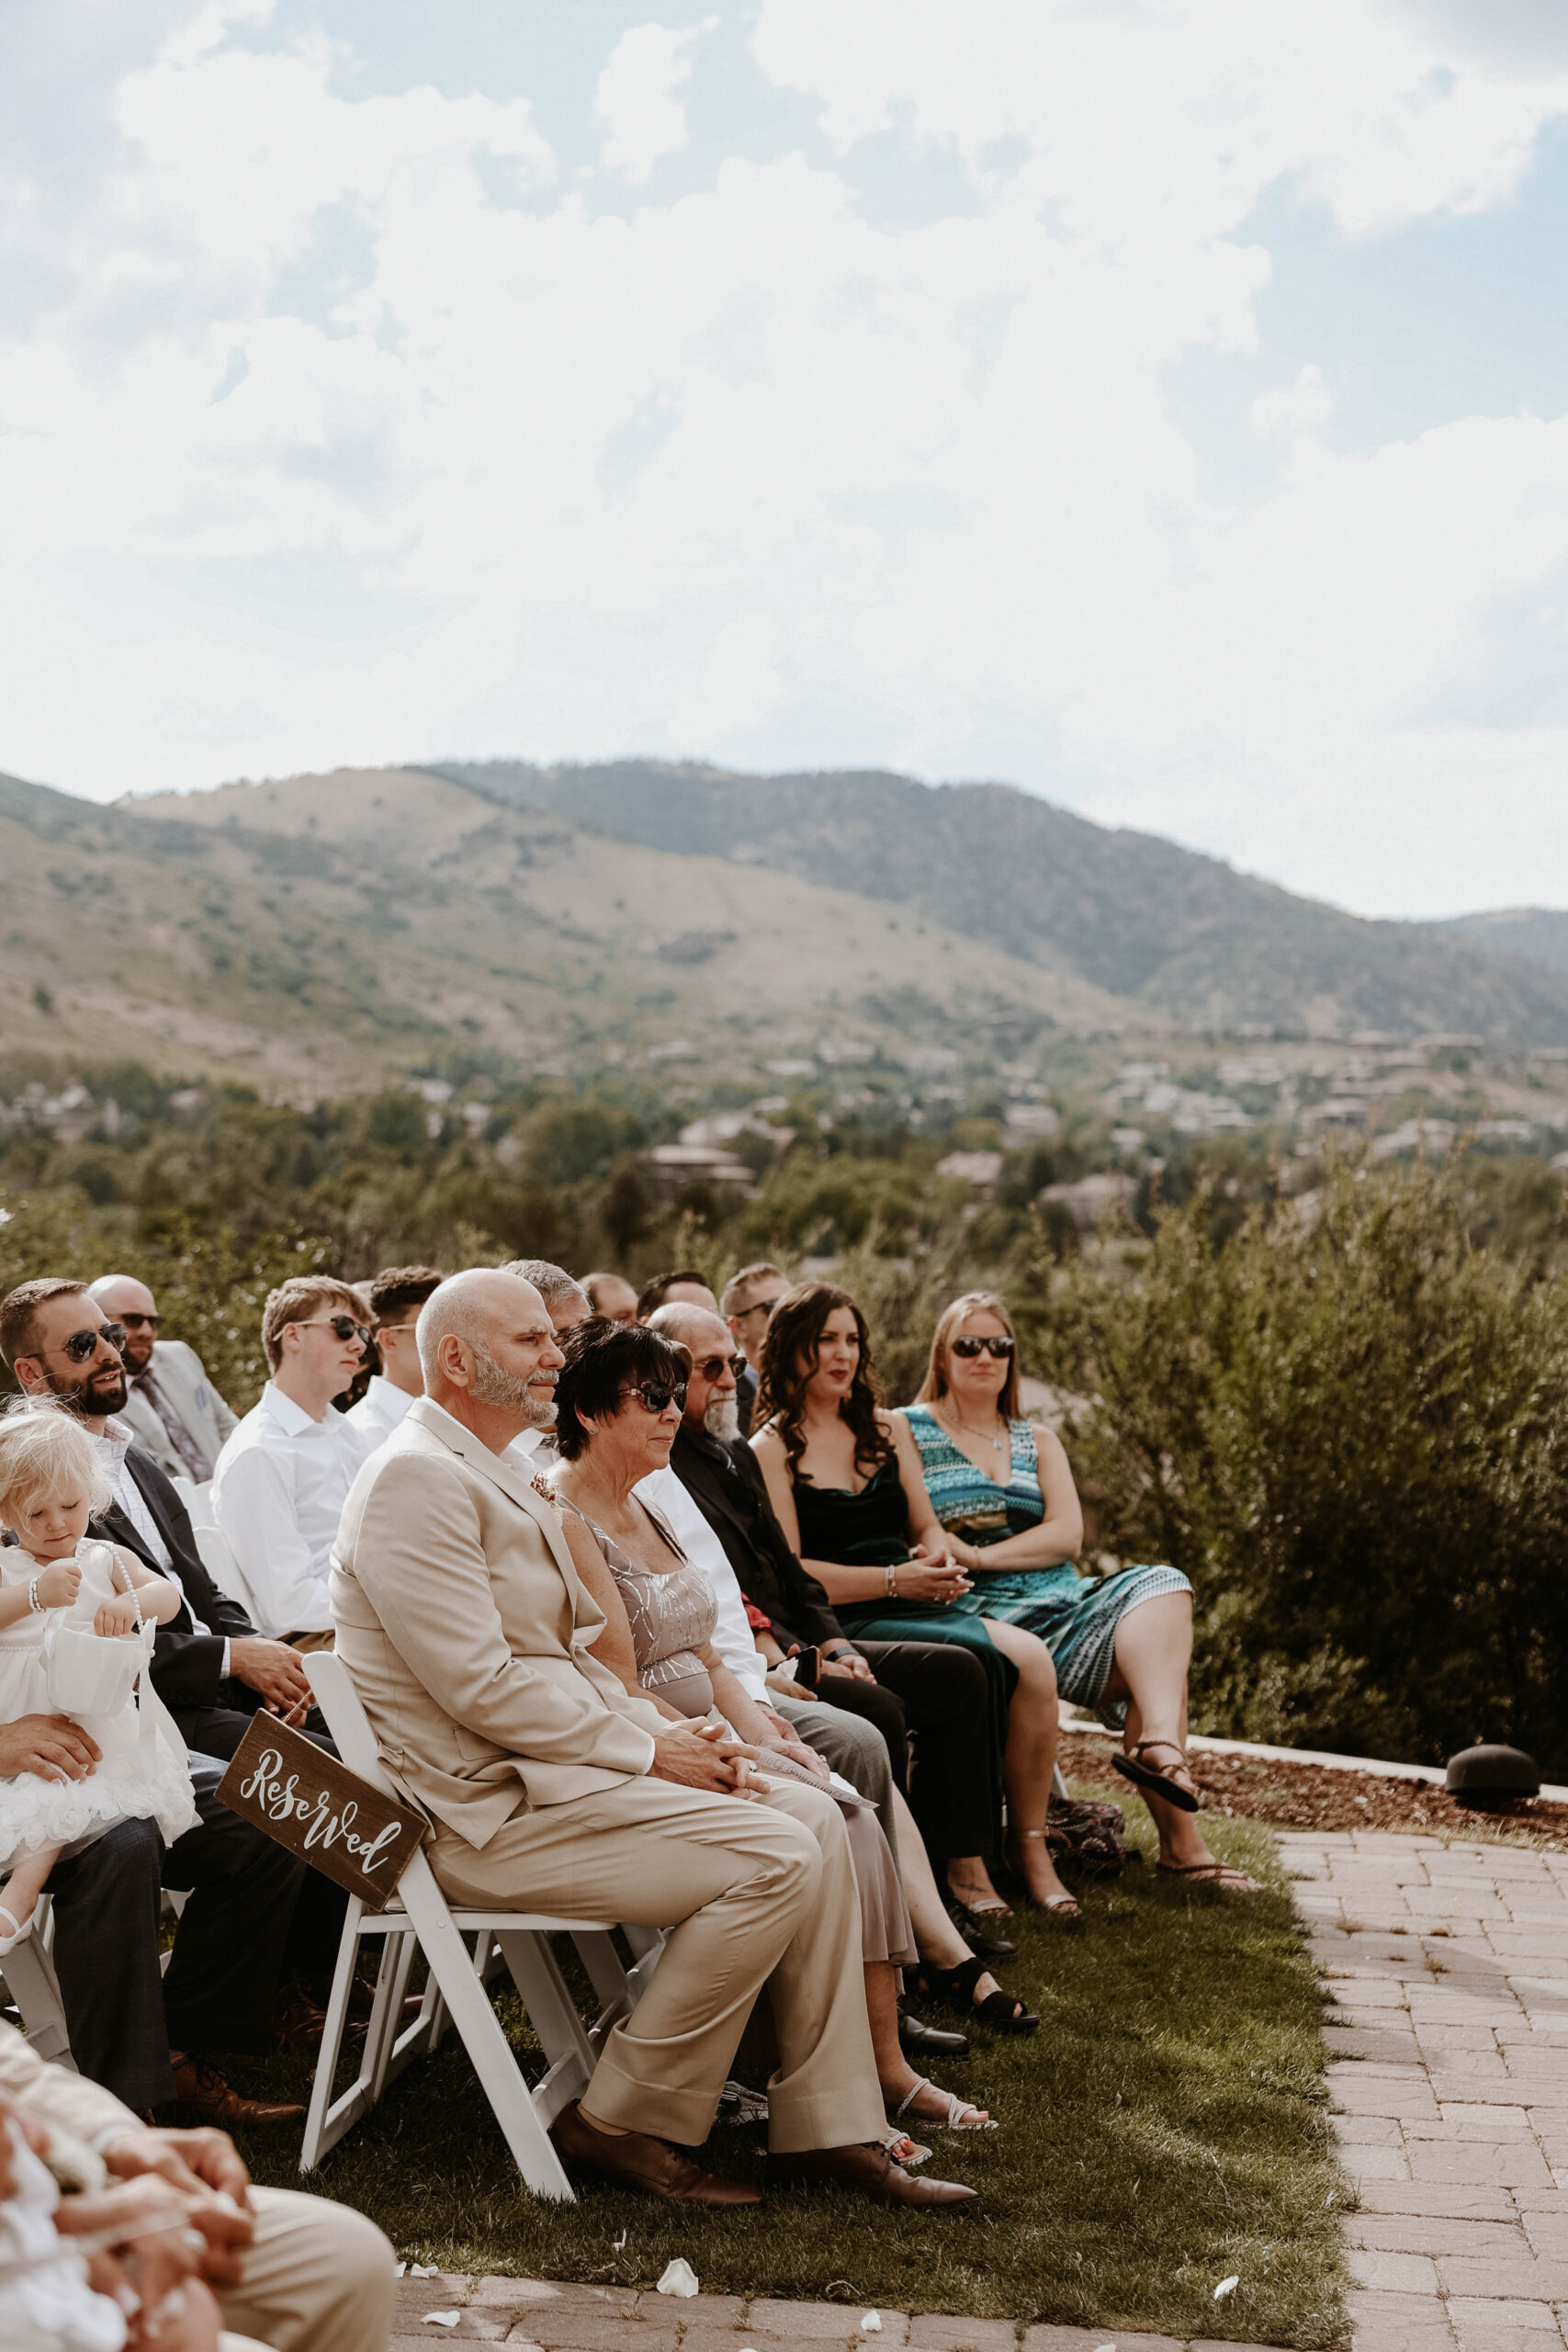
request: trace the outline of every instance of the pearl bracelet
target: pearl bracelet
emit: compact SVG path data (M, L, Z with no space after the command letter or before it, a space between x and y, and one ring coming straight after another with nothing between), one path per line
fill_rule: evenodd
M896 1564L888 1564L886 1572L886 1592L888 1597L897 1597L897 1571Z
M30 1613L45 1613L43 1607L39 1599L38 1591L39 1577L35 1575L28 1582L28 1590L29 1609Z

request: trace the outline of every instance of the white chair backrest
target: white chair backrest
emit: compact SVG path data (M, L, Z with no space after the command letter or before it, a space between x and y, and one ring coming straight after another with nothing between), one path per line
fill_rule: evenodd
M193 1532L200 1557L218 1589L244 1608L254 1623L257 1619L256 1604L232 1548L224 1533L214 1525L193 1525Z
M345 1665L331 1651L318 1651L303 1657L303 1668L344 1764L388 1795L396 1795L380 1761L374 1735Z

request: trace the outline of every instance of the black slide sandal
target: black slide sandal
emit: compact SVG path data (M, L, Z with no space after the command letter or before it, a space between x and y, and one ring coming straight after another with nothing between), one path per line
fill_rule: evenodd
M988 1972L982 1959L973 1958L952 1969L940 1969L926 1962L919 1962L919 1980L932 1998L966 2011L998 2032L1019 2035L1035 2031L1039 2023L1038 2016L1027 2010L1014 1996L999 1987L976 2004L973 1995L979 1977Z

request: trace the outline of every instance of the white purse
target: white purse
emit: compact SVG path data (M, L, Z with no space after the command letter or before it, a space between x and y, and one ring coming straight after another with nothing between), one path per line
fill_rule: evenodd
M107 1637L65 1622L63 1611L51 1611L44 1632L42 1652L50 1705L71 1716L117 1714L126 1707L150 1654L149 1628L142 1619L134 1586L129 1589L137 1605L138 1630L135 1636Z

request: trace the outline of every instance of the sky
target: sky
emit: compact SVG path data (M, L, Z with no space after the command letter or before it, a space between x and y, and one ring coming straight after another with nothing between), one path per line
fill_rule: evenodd
M1568 19L1558 0L757 0L649 15L646 0L8 0L0 28L0 769L98 798L254 776L443 758L662 756L756 770L890 767L931 781L1010 781L1102 823L1156 831L1359 912L1415 917L1568 899Z

